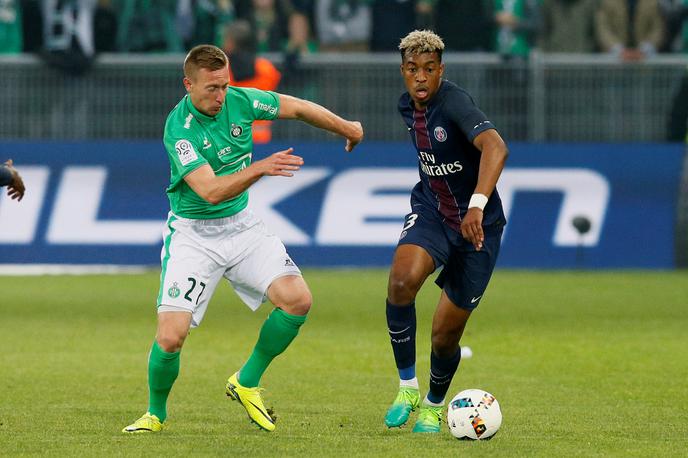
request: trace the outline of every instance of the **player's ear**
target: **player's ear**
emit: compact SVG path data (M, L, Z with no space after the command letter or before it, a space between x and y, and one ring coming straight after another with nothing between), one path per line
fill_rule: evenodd
M192 84L190 79L189 78L185 76L183 79L183 84L188 93L191 89Z
M445 66L443 62L441 64L440 62L439 72L439 76L442 77L444 72Z

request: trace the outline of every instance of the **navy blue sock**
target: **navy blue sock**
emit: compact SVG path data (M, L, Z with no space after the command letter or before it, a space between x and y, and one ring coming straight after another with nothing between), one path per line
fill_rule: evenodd
M386 306L386 312L388 329L397 369L401 380L409 380L415 378L415 372L416 350L415 346L416 324L415 302L402 306L394 305L387 301Z
M458 349L455 355L446 359L437 357L431 350L430 388L427 397L430 402L437 403L442 403L445 398L453 377L458 367L461 357L460 349Z

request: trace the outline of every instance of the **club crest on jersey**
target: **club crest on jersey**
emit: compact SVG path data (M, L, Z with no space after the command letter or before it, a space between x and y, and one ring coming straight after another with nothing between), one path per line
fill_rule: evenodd
M437 141L442 142L446 141L447 137L447 133L443 127L439 126L434 129L434 137L435 137Z
M177 298L180 294L181 292L178 286L177 282L174 282L172 286L168 289L168 295L172 298Z
M241 126L237 125L232 125L231 132L232 137L238 137L242 134L243 130L243 129Z

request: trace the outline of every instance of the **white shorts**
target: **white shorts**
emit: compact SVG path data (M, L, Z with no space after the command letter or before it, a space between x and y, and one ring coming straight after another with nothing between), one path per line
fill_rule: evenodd
M161 253L162 266L158 299L158 312L187 310L192 313L191 327L196 327L201 323L209 302L220 280L224 276L231 284L238 296L253 310L257 310L267 299L267 289L276 278L288 275L301 275L300 270L291 259L279 238L267 231L265 224L247 208L230 217L206 220L181 218L170 212L163 235L164 244Z

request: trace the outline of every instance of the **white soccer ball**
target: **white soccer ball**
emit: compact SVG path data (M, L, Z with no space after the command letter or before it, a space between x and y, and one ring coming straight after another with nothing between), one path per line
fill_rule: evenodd
M457 394L448 405L447 423L452 435L459 439L483 440L490 438L496 434L502 424L502 416L499 404L495 397L488 392L478 389L467 389Z

